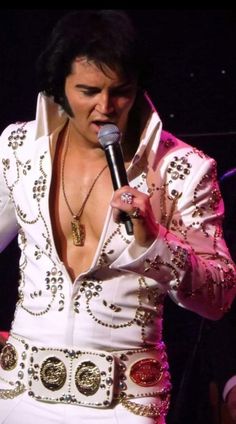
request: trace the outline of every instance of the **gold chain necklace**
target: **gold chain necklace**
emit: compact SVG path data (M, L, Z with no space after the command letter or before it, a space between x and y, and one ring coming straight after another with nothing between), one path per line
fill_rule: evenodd
M85 227L80 221L83 211L95 184L101 175L108 165L106 164L98 173L89 189L89 190L77 214L74 213L71 208L68 201L65 190L65 181L64 174L65 162L68 149L69 143L70 128L68 123L68 128L66 138L66 143L64 156L62 162L61 176L62 180L62 190L65 202L72 216L71 226L72 230L72 234L73 242L75 246L83 246L85 241L86 234Z

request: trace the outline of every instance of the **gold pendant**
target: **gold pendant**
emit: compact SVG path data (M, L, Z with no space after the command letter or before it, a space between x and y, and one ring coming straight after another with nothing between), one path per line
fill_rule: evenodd
M85 241L85 227L84 225L80 223L80 221L78 217L73 217L73 219L71 222L72 232L73 242L75 246L83 246Z

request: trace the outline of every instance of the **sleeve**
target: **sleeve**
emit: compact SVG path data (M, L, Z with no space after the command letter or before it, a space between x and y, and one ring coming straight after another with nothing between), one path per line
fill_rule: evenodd
M223 237L222 222L224 207L217 179L216 164L214 160L193 149L179 155L175 152L174 156L170 156L163 161L161 168L156 171L165 176L159 191L163 193L158 205L153 195L152 210L163 208L158 236L151 246L146 249L138 248L134 240L110 267L137 273L156 280L177 304L210 319L219 319L229 308L235 295L236 272L235 267Z
M226 383L223 390L222 397L223 395L223 400L226 401L228 395L231 389L235 386L236 386L236 375L235 375L229 379Z
M13 126L12 124L4 131L0 138L0 252L4 250L5 248L12 240L16 235L18 231L18 226L15 212L14 203L11 196L11 188L7 186L6 181L4 175L3 167L3 163L7 164L8 159L6 152L6 146L8 143L8 135Z

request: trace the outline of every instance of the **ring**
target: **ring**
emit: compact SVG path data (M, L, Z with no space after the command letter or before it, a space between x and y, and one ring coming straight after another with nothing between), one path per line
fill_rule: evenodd
M138 207L136 208L135 208L133 212L129 213L129 216L134 219L140 219L142 217L140 209Z
M131 193L127 192L123 193L122 192L120 199L121 197L121 201L128 204L132 204L133 202L133 197L134 197Z

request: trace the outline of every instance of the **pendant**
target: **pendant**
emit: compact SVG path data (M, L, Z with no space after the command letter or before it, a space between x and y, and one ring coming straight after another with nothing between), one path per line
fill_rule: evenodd
M80 223L80 221L78 217L73 217L73 219L71 222L72 232L73 242L75 246L83 246L85 241L85 227L84 225Z

